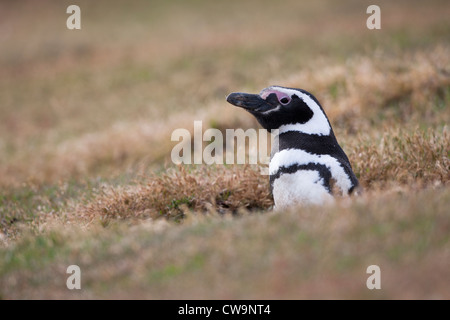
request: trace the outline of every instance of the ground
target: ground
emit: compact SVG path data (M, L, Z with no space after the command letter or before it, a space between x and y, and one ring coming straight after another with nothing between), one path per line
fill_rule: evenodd
M368 1L252 1L76 1L81 9L81 30L66 29L68 1L0 2L0 214L0 299L114 299L118 298L159 299L319 299L450 299L450 138L449 134L450 112L450 3L446 1L377 1L381 11L381 30L369 30L366 26ZM258 92L269 85L296 87L312 92L321 102L365 192L359 197L337 199L333 206L296 207L286 211L274 211L267 176L261 175L259 167L250 165L173 165L171 133L179 127L193 131L194 120L203 120L203 129L261 128L249 114L226 103L225 96L232 91ZM81 290L68 290L66 267L77 264L81 270ZM366 285L368 265L380 266L381 290L369 290Z

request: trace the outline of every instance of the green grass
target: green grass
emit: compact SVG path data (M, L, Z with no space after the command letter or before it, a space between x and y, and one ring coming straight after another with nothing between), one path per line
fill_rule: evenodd
M377 199L366 199L347 206L323 209L313 207L281 213L255 213L233 218L214 215L205 217L194 214L184 224L176 226L161 222L159 229L151 222L141 223L131 229L123 224L97 230L95 239L89 234L61 230L22 240L20 244L0 252L3 264L0 272L5 283L3 296L27 298L37 294L70 298L74 293L61 287L66 277L64 267L74 263L80 265L83 276L81 297L117 298L125 295L130 298L223 298L230 296L241 298L290 298L377 297L377 293L369 292L365 286L365 269L371 264L378 264L387 277L398 277L398 282L383 281L382 298L403 298L411 294L419 298L429 298L430 290L421 291L420 283L403 280L416 277L413 266L418 263L428 272L445 277L448 266L448 254L445 250L449 242L450 221L447 211L450 195L446 189L420 191L412 196L402 194L381 196ZM445 295L446 286L424 272L423 277L434 281L428 284L436 286L434 294ZM19 289L11 291L8 283L17 281ZM346 285L348 290L343 294L340 285ZM330 283L324 282L324 277L329 277ZM53 273L55 278L47 283ZM117 287L118 281L124 285Z

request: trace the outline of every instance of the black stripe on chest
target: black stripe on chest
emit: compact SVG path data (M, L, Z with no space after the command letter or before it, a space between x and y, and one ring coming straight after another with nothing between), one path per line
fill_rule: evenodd
M270 184L271 192L273 189L273 184L275 180L279 178L283 174L291 174L296 172L300 170L306 170L317 171L324 182L324 186L330 194L332 192L330 184L331 177L331 173L328 167L322 164L313 163L303 164L304 165L295 164L288 167L281 166L275 174L270 175Z
M335 134L325 135L317 135L307 134L297 131L290 131L282 133L278 136L279 151L287 149L300 149L312 154L323 155L329 155L339 160L343 160L348 162L348 159L341 147L339 145L334 135Z
M359 185L359 183L351 167L348 157L338 143L332 131L331 131L330 135L317 135L307 134L297 131L290 131L279 134L275 141L274 150L279 151L287 149L299 149L307 152L311 154L322 155L328 155L334 158L339 162L350 179L353 185L350 191L350 194L353 188Z

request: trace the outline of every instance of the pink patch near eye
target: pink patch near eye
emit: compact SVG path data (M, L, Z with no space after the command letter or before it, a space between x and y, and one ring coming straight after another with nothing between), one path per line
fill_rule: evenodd
M287 94L276 90L266 90L261 93L261 98L266 99L269 95L273 93L276 94L277 98L280 103L285 104L289 103L291 99ZM283 99L287 99L287 103L282 103L281 100Z

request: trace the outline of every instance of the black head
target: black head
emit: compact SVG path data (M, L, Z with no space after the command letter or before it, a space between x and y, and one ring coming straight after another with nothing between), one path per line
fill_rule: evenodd
M259 123L266 129L270 131L277 129L288 129L295 126L295 130L301 131L305 133L324 135L330 133L331 127L327 118L322 108L316 98L308 92L300 89L287 88L278 86L272 86L262 90L259 94L237 93L232 93L227 97L227 101L236 106L243 108L255 116Z

